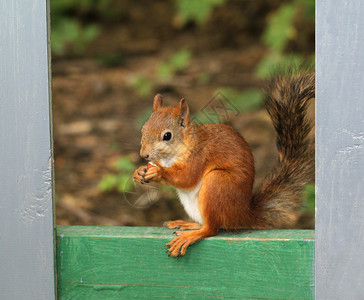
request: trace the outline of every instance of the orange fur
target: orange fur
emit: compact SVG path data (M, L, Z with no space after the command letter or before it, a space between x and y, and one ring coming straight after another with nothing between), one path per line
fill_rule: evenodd
M181 220L176 220L174 221L168 221L163 224L165 226L170 229L179 229L183 230L192 229L200 229L201 227L201 225L197 223L192 222L188 222Z

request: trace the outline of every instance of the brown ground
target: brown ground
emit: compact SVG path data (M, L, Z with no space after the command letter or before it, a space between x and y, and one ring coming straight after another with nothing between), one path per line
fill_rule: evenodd
M192 112L197 112L209 101L219 87L230 86L240 90L250 87L259 87L262 83L252 75L255 66L267 51L259 39L268 12L281 1L274 1L263 9L259 1L245 1L244 12L239 1L232 1L229 6L216 10L212 19L207 25L201 27L189 26L181 30L175 25L176 21L172 17L170 4L158 0L147 12L142 6L143 1L137 1L130 10L130 14L125 22L103 24L103 33L88 50L84 58L53 59L53 96L57 215L57 224L90 225L119 225L160 226L165 220L185 218L185 213L171 190L162 190L154 204L135 207L135 200L141 193L125 196L117 192L105 193L98 190L98 184L103 175L115 172L113 165L121 156L129 154L137 165L144 163L138 158L140 134L137 128L140 116L151 107L154 92L163 92L167 103L174 105L182 97L186 97ZM275 160L274 131L265 110L261 109L246 113L241 113L232 120L232 124L245 138L252 148L255 157L258 183L273 167ZM141 97L130 88L129 83L133 75L142 74L154 80L157 65L171 54L186 46L192 51L192 59L187 69L166 82L156 80L151 96ZM101 53L114 53L121 57L118 66L107 66L94 57ZM201 72L209 73L209 83L201 84L198 79ZM303 227L313 227L312 217L303 222Z

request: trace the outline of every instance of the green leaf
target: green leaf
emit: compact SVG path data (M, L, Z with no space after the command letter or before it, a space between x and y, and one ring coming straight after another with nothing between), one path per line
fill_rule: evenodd
M134 164L129 156L121 157L113 167L121 173L117 175L110 174L106 175L101 179L99 183L98 188L103 191L112 191L115 187L118 191L122 192L131 190L133 187L132 177L133 173L137 166Z
M304 8L305 17L310 20L314 21L315 19L315 0L296 0L296 4L297 3L303 6Z
M261 60L255 70L255 74L260 78L266 78L270 76L278 69L294 68L302 65L304 61L302 56L295 54L291 54L285 55L276 53L272 53L268 55Z
M102 191L111 191L116 185L118 181L118 180L117 176L110 174L106 175L99 181L98 188Z
M73 0L51 0L50 3L50 5L52 17L53 19L53 15L59 15L73 8L77 7L77 3Z
M221 94L225 98L231 103L226 103L227 108L232 106L239 111L250 111L255 109L261 106L264 100L264 95L261 91L256 89L252 89L246 90L242 92L234 89L230 87L224 87L217 90L214 94ZM219 115L215 113L207 107L204 111L193 115L192 116L193 121L197 124L217 123L222 121Z
M250 111L255 109L261 107L264 101L264 95L262 91L257 89L250 89L246 91L245 91L239 95L239 97L233 102L236 107L241 111Z
M134 164L129 156L125 156L123 157L117 161L115 165L115 169L116 169L124 173L129 173L133 171L134 171L135 167L135 164Z
M85 51L87 46L100 34L100 28L96 25L90 25L83 27L79 27L78 32L77 31L78 36L73 40L74 48L74 52L77 54L81 54Z
M100 31L99 27L97 25L93 25L81 26L78 20L65 17L52 24L52 37L51 35L52 49L53 53L60 55L64 55L69 51L77 54L81 54L92 41L99 35Z
M136 128L137 130L141 130L142 127L149 118L153 111L153 109L151 108L147 108L149 109L144 110L138 117L136 121Z
M240 111L249 111L257 108L261 106L264 100L264 96L262 92L259 90L255 89L251 89L241 92L234 89L230 87L225 87L220 89L217 91L221 93Z
M269 21L266 29L263 35L263 41L272 51L276 52L281 53L289 40L294 38L297 33L293 25L293 21L297 10L297 5L294 3L288 3L280 6L276 12L272 15Z
M186 0L175 0L177 10L177 14L182 24L185 24L189 21L193 21L197 23L197 24L201 24L206 22L213 9L214 8L221 5L227 1L225 0L200 0L196 1Z
M206 114L202 112L198 112L197 114L193 114L191 117L193 121L197 124L213 124L221 122L218 116L213 114L209 115L206 115Z
M158 77L161 79L168 79L172 77L174 72L173 71L169 64L165 63L163 63L159 65L157 71Z
M140 96L145 96L150 95L151 91L152 91L152 83L149 79L145 77L140 75L135 75L131 80L129 84Z
M182 49L172 55L169 61L169 66L170 64L171 68L177 71L181 71L183 70L189 65L191 57L191 53L189 50L185 49Z
M118 180L117 189L118 191L124 193L122 192L127 192L132 190L134 185L133 186L132 175L128 174L123 174L119 176Z
M306 200L306 205L307 209L311 212L315 212L315 185L313 184L307 184L304 191L304 197Z
M123 54L119 53L100 53L97 57L97 58L103 65L112 67L116 66L120 66L124 64L125 64L125 57Z
M158 77L161 79L167 79L171 78L174 74L187 68L190 62L191 56L191 52L187 49L183 48L171 56L170 57L167 62L164 62L159 65L157 71Z
M198 78L198 82L201 84L205 84L209 83L211 79L211 75L209 73L205 72L201 72L200 74L199 72Z

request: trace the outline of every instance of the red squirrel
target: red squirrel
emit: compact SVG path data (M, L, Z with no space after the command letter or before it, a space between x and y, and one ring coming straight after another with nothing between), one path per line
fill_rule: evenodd
M180 220L165 222L165 226L171 229L180 229L173 240L167 244L169 255L176 257L185 255L188 246L206 237L217 235L220 230L290 228L296 223L302 203L302 192L306 184L312 181L314 174L314 141L308 137L313 125L306 120L306 112L309 100L315 97L315 78L313 73L307 72L299 74L279 75L271 79L267 86L266 92L267 96L266 107L277 133L277 144L279 155L278 165L257 191L253 193L254 175L254 159L250 148L242 136L231 127L223 124L204 124L196 125L190 117L188 104L182 98L176 107L163 106L163 97L158 93L154 99L152 114L142 128L142 134L140 156L154 164L147 166L142 166L135 171L133 178L134 182L145 183L150 181L164 182L175 187L181 202L189 216L195 222L188 222Z

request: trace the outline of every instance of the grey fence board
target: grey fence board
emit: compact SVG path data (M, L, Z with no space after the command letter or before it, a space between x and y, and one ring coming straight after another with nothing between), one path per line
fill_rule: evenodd
M52 162L50 132L50 95L48 54L47 1L39 0L8 0L0 2L0 177L0 299L55 299L54 268L52 189Z
M317 182L316 191L317 204L316 209L316 295L317 299L364 299L364 198L363 194L364 176L364 2L360 0L343 1L339 0L322 0L316 2L316 71L317 75L316 120L316 178Z

